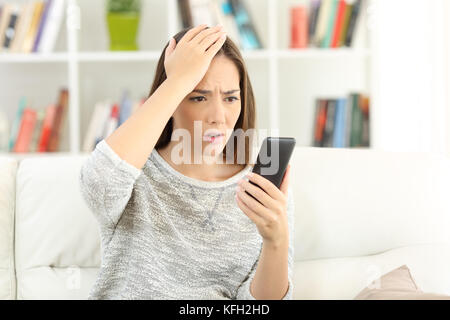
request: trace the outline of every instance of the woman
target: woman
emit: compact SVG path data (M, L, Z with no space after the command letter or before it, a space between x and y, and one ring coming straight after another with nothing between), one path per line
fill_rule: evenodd
M293 249L292 244L293 218L293 202L291 190L288 195L288 169L279 189L261 176L254 173L249 179L260 186L264 191L249 183L245 177L252 172L246 145L245 163L212 161L205 161L224 159L226 144L234 129L248 130L255 127L255 104L251 86L244 63L239 51L220 26L211 28L201 25L179 33L168 43L159 60L153 85L149 97L144 104L107 138L98 143L81 170L80 179L82 194L99 223L101 233L102 263L98 277L90 293L89 299L290 299L292 294ZM172 138L179 131L189 134L183 148ZM196 145L209 150L208 154L200 153ZM254 196L258 201L247 195L245 191ZM187 161L179 161L180 154Z

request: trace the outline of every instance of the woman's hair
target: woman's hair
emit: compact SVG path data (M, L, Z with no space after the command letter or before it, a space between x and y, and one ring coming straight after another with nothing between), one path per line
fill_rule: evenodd
M249 129L254 129L256 120L255 101L252 88L245 63L238 48L231 39L227 38L220 50L217 52L216 56L221 55L225 56L233 62L239 71L240 81L239 85L240 89L241 112L233 130L242 129L244 133ZM159 59L156 70L152 86L148 97L150 97L167 78L164 65L165 53L168 44L166 44ZM173 127L173 117L171 117L165 126L155 146L156 149L162 148L169 144L172 135ZM249 141L247 136L244 136L245 140L245 164L248 164L250 160ZM234 153L234 162L237 163L238 146L236 134L230 137L230 143L233 138ZM176 34L173 38L178 43L190 28L186 28ZM227 146L224 147L223 154L223 159L225 160Z

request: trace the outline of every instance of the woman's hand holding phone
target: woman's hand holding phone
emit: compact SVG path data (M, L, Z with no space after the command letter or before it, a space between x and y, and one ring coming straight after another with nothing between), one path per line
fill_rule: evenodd
M164 65L166 73L168 79L172 79L188 87L186 87L188 93L195 89L195 86L202 80L208 69L213 58L222 46L226 39L226 34L220 26L209 28L205 24L192 28L187 32L177 44L174 38L171 38L165 52L165 56Z
M288 165L279 189L269 180L256 173L251 173L247 182L244 178L238 182L238 187L236 196L236 200L239 207L256 225L260 233L266 243L275 247L288 246L289 240L289 235L287 211L288 188L289 184L290 165ZM252 185L250 181L259 186ZM249 195L250 193L254 198Z

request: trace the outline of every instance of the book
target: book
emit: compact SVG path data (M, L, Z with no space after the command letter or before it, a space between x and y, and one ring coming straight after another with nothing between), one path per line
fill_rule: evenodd
M60 90L56 111L54 121L49 140L48 144L47 151L52 152L56 152L59 148L62 129L63 125L64 125L68 107L68 102L69 94L68 89L64 88Z
M315 121L314 132L313 137L314 135L314 140L313 145L316 147L321 147L323 144L323 140L324 130L326 122L327 116L327 103L328 103L327 99L316 99L316 104Z
M364 147L370 147L370 98L366 96L363 96L361 100L361 107L363 119L362 122L362 129L361 146Z
M103 139L105 139L111 135L117 128L118 127L119 111L119 106L118 104L114 104L111 109L111 112L106 122L104 129L104 131L102 135Z
M332 48L336 48L340 46L340 36L342 31L345 14L346 7L346 3L345 0L339 0L338 5L335 24L333 34L331 45Z
M37 46L37 52L44 53L49 53L54 51L55 45L60 31L63 18L64 18L65 0L53 0L49 6L47 15L45 25L42 32L41 38Z
M13 151L17 136L20 128L23 112L26 107L26 98L22 96L19 102L19 106L16 112L16 114L11 127L11 130L9 138L8 149L9 151Z
M95 104L93 114L92 114L84 140L83 147L83 152L89 152L93 150L95 145L97 134L99 130L98 128L100 127L102 118L103 116L105 107L103 102L99 102Z
M111 112L112 104L108 101L107 101L102 104L102 108L101 113L98 120L98 124L96 127L96 131L93 148L95 148L98 143L105 138L104 135L105 129L107 125Z
M291 35L290 48L306 48L308 45L308 19L307 10L305 6L294 6L290 8L291 30Z
M6 2L2 8L2 13L0 17L0 44L3 44L5 36L5 32L8 26L9 19L13 5L7 3ZM0 45L0 46L0 51L4 50L2 45Z
M262 49L263 45L254 25L250 14L242 0L229 0L232 10L239 32L242 44L241 48L245 50Z
M41 133L43 123L45 115L45 109L38 109L37 112L35 125L29 148L29 152L36 152L38 149L39 138Z
M331 0L331 3L328 15L328 19L327 24L325 35L322 41L321 46L323 48L330 48L332 39L333 31L334 25L335 27L336 14L337 4L338 0Z
M48 145L51 133L53 126L55 116L57 107L55 104L51 104L47 106L45 116L43 121L41 133L39 139L37 150L39 152L46 152L48 148Z
M33 13L28 31L27 32L23 41L22 50L22 52L27 53L28 53L32 52L32 50L35 39L38 29L39 23L44 6L45 2L43 1L37 1L33 2Z
M9 51L9 49L13 40L15 33L17 23L20 13L21 7L19 6L13 6L10 13L9 18L8 16L9 21L7 22L7 26L4 32L3 43L3 51Z
M52 0L47 0L45 4L44 5L43 11L40 19L38 28L34 42L32 49L32 52L37 52L38 46L39 43L43 32L44 27L47 21L47 17L49 9L52 4Z
M24 109L23 114L17 138L13 150L14 152L21 153L28 152L35 124L36 118L36 110L28 107Z
M350 147L360 147L362 144L362 120L363 122L362 115L362 110L360 106L360 101L361 95L357 93L351 94L352 104L352 119L351 126L350 143Z
M361 6L361 1L363 0L356 0L352 8L352 11L349 19L349 23L346 35L345 44L348 48L352 46L353 37L355 30L360 10Z
M343 21L341 32L339 38L338 47L342 47L345 45L345 41L348 29L350 18L353 6L353 4L346 3L345 8L344 16Z
M312 40L314 39L315 35L318 17L319 12L321 4L321 0L313 0L311 3L309 15L309 22L308 33L309 43L312 44Z
M16 53L21 52L24 38L28 30L32 16L33 12L33 2L29 2L23 4L17 27L13 41L10 48L10 52Z
M118 120L118 125L116 126L119 126L128 119L131 114L132 110L132 102L127 91L126 90L123 94L122 100L120 104L120 110Z
M327 27L329 19L328 19L330 14L332 3L333 0L322 0L319 12L317 23L316 30L313 43L316 47L320 47L326 35Z
M222 0L220 4L218 1L213 2L218 21L219 24L223 25L224 29L227 33L227 37L231 39L238 47L242 47L242 43L240 39L239 32L236 22L233 15L232 8L228 0Z
M336 104L336 99L328 99L327 108L327 114L326 121L323 138L322 142L322 146L325 147L333 147L334 133L335 122Z
M334 128L333 143L333 147L338 148L344 148L345 146L345 139L346 117L346 99L344 98L338 98L336 101L335 124Z

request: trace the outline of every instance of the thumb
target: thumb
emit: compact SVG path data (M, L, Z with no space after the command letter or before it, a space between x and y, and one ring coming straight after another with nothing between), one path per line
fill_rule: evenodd
M289 182L290 170L291 166L289 163L288 165L283 178L282 183L280 186L280 191L286 196L288 196L288 192Z

